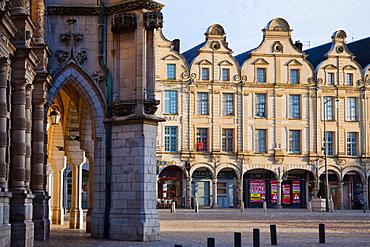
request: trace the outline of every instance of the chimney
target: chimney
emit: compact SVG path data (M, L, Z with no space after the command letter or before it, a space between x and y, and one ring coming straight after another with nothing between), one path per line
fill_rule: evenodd
M299 39L298 41L296 41L294 45L301 51L302 51L303 47L303 45L300 41Z
M178 52L180 52L180 40L179 39L175 39L172 41L173 47L174 45L173 49Z

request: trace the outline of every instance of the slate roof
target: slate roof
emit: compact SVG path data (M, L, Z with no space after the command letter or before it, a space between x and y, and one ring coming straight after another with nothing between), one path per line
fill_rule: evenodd
M308 55L307 59L313 66L316 70L316 68L318 65L320 63L325 60L325 59L324 55L330 50L332 43L330 42L316 47L305 50L303 51Z
M242 66L244 62L250 58L249 55L251 52L252 51L256 49L255 47L254 49L252 49L243 53L236 55L235 58L239 63L240 66Z
M198 52L200 49L201 48L205 45L207 41L204 41L204 42L182 53L182 54L188 62L190 66L191 66L194 59L199 55Z

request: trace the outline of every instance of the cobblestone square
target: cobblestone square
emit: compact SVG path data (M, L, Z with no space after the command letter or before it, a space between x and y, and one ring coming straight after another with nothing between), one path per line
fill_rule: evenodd
M35 241L35 247L58 246L80 246L92 246L96 247L111 246L129 247L137 246L172 247L176 244L180 244L184 247L196 247L207 246L207 237L214 237L217 247L233 247L234 232L242 232L242 246L253 246L253 228L260 228L261 246L270 246L270 224L276 224L278 246L343 246L350 247L370 245L370 211L365 213L361 210L337 210L333 212L309 212L304 209L270 209L265 213L260 209L245 209L244 213L237 209L200 209L199 213L186 209L177 209L176 213L172 213L167 209L159 209L159 216L161 227L161 240L154 242L129 242L97 239L93 239L83 230L74 230L68 229L68 221L62 226L51 225L51 239L45 242ZM319 223L324 223L326 232L326 244L319 244Z

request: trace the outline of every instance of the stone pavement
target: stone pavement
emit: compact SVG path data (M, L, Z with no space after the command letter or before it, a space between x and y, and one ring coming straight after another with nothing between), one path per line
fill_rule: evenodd
M278 246L320 246L351 247L370 246L370 210L365 213L361 210L337 210L333 212L308 212L304 209L270 209L265 213L260 209L245 209L244 213L237 209L200 209L199 213L186 209L177 209L176 213L170 213L168 209L158 209L161 228L161 240L154 242L133 242L93 239L83 230L74 230L68 229L68 222L63 226L52 225L51 230L51 239L44 242L35 241L35 247L53 246L58 247L78 247L87 246L102 247L106 246L117 247L132 247L136 246L145 247L172 247L176 244L180 244L184 247L206 247L208 237L215 237L216 247L233 247L234 232L242 232L242 246L253 246L253 228L260 228L261 246L270 246L270 224L276 224ZM326 235L326 244L319 244L318 223L325 223Z

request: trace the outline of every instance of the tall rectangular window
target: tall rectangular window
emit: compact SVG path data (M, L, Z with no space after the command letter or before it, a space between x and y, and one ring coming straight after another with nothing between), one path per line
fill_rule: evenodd
M222 151L227 152L233 152L233 129L222 129Z
M202 68L202 80L209 80L209 68Z
M353 85L353 74L351 73L347 73L346 76L346 85L351 86Z
M353 157L357 156L358 149L357 140L357 133L355 132L348 132L347 135L347 155Z
M289 130L289 152L292 153L301 153L301 149L300 148L301 144L300 141L300 137L301 135L300 130Z
M295 84L299 84L299 70L297 69L291 69L290 72L290 83Z
M202 152L207 152L208 150L208 129L206 128L198 128L196 132L196 150Z
M197 100L196 104L197 110L196 108L196 113L200 115L208 115L208 93L200 92L202 93L197 93Z
M229 69L222 69L222 81L229 81L230 79L230 75L229 77L230 72L229 74Z
M333 156L334 154L334 132L326 132L326 138L324 137L323 143L324 143L323 147L325 148L325 144L327 147L326 147L327 152L327 156Z
M298 119L299 119L301 114L300 111L300 95L289 95L289 118Z
M328 78L327 85L334 85L334 73L328 73Z
M324 111L324 116L325 120L329 121L333 121L334 119L334 102L333 104L334 98L330 96L326 96L323 99L323 105L325 113Z
M231 93L225 93L223 94L222 95L222 115L226 116L230 116L234 115L233 110L233 94Z
M167 64L167 79L176 79L176 65L174 64Z
M256 117L260 117L265 118L266 116L266 94L256 94L255 99L255 107Z
M347 121L356 121L357 119L357 98L355 97L348 97L347 100Z
M164 137L164 151L169 152L176 152L177 150L177 127L175 126L165 126Z
M266 69L264 68L257 68L257 83L265 83L266 81Z
M265 153L267 152L266 145L266 130L264 129L256 129L255 132L255 151L258 153Z
M177 91L173 91L167 90L165 91L164 92L164 114L178 114L177 109Z

